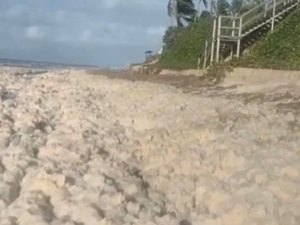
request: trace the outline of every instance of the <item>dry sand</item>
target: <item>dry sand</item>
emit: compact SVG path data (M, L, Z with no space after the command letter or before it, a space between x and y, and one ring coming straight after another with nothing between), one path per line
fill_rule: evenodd
M219 86L201 87L190 83L177 89L168 82L156 82L115 79L88 74L82 71L55 71L32 76L9 68L2 68L0 77L0 225L127 225L131 224L154 225L300 225L300 75L292 73L280 76L267 75L263 78L251 71L239 70Z

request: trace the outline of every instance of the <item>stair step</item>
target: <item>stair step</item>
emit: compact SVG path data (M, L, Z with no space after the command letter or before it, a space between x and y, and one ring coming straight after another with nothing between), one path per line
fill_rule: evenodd
M247 48L247 47L252 45L260 38L265 35L270 31L272 24L272 10L270 10L270 12L265 16L263 16L256 21L249 24L244 27L243 28L242 35L242 40L241 44L243 49ZM281 22L285 17L291 13L292 9L295 9L296 4L297 0L291 0L291 2L286 4L287 5L279 5L279 6L276 10L276 14L278 15L274 20L275 24L277 24ZM232 49L236 49L236 42L225 42L221 42L220 51L220 55L223 59L224 58L228 57ZM236 41L236 39L231 40Z

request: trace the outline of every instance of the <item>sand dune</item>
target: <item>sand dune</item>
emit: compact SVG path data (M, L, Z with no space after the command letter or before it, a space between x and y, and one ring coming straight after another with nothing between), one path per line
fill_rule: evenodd
M221 85L210 87L176 88L170 85L139 81L135 82L87 74L83 71L50 71L46 73L23 75L15 69L3 68L0 77L0 225L121 225L125 224L158 225L200 225L296 225L300 224L300 82L296 74L286 76L283 82L280 76L267 79L249 78L242 75L232 75Z

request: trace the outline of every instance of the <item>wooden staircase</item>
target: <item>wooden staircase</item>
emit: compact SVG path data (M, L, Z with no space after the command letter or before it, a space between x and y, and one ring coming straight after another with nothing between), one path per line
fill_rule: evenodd
M244 50L253 45L257 40L266 35L269 31L273 32L275 26L279 23L294 10L300 5L300 0L263 0L262 2L240 16L227 16L221 15L214 19L214 23L213 27L212 36L209 42L210 46L205 49L205 57L208 57L204 61L203 67L206 67L210 60L210 64L224 60L235 55L236 57L240 57Z

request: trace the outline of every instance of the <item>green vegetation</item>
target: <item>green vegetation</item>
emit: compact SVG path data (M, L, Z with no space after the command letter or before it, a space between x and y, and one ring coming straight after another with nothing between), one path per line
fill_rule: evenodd
M241 0L232 0L231 4L226 0L219 0L218 2L212 1L212 11L203 11L199 17L199 15L192 0L169 0L168 11L169 16L175 20L177 26L169 27L164 37L164 50L159 63L155 65L161 68L176 69L196 69L198 65L198 58L203 59L203 56L205 48L205 42L212 36L212 14L238 15L249 6L249 2L252 2L256 0L247 1ZM198 5L202 2L206 8L209 1L206 0L198 0ZM201 61L201 67L203 62Z
M296 10L277 26L272 34L271 33L256 42L255 45L248 49L248 54L239 59L235 59L226 63L233 67L238 66L258 68L283 69L294 70L300 70L300 10ZM205 11L193 21L177 18L177 26L173 27L169 27L164 37L164 49L159 61L155 66L160 68L175 69L196 69L198 65L198 58L203 59L205 45L205 41L210 38L212 29L212 12ZM239 15L261 1L257 0L243 1L245 0L233 0L230 5L227 0L220 0L215 6L214 11L215 15L221 14L232 15ZM191 6L190 10L191 14L185 14L191 16L195 14L194 6L190 0L170 0L171 3L177 1L177 10L183 10L182 7ZM220 73L222 66L215 66L211 69L210 74ZM189 4L182 4L179 2L189 2ZM184 27L182 21L186 22ZM181 15L179 12L174 15ZM207 3L206 0L201 2ZM190 19L193 17L185 17ZM200 62L202 66L203 61Z
M232 72L233 68L231 64L232 63L224 62L219 62L221 63L216 63L209 67L202 78L202 79L210 81L216 84L224 80L225 77L227 72Z
M284 69L293 70L300 70L300 10L297 11L288 16L282 23L277 26L274 32L261 40L251 49L248 55L238 60L235 64L238 66L242 66L258 68Z
M177 69L188 69L197 68L198 60L201 56L204 51L205 46L205 42L211 33L212 22L210 18L206 18L194 23L192 23L187 27L179 27L181 28L170 27L166 34L164 38L165 48L160 60L158 66L162 68Z

